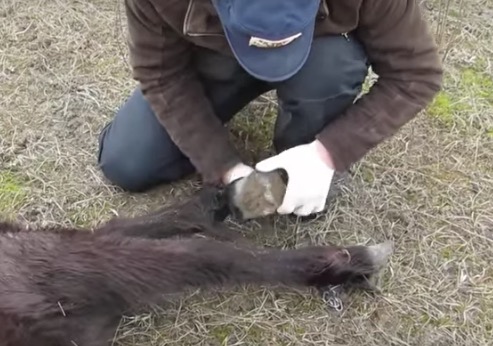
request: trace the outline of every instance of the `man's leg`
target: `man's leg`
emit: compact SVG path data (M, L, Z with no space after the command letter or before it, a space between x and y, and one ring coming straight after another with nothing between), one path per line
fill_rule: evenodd
M172 141L164 128L159 122L138 87L117 113L115 117L102 131L99 140L99 152L98 161L103 174L113 183L128 191L139 192L146 190L158 184L175 181L194 172L194 168L189 161ZM232 58L222 56L208 50L198 49L194 63L200 75L217 116L224 122L228 121L238 112L251 101L267 90L267 85L258 81L246 74Z
M360 91L368 71L367 59L363 46L350 35L348 39L341 35L318 38L314 40L311 52L305 65L297 74L287 81L276 84L279 107L278 117L275 125L274 146L277 152L314 140L315 135L353 103Z
M275 124L274 141L275 150L279 152L295 146L313 141L318 133L352 104L360 92L368 71L368 66L366 54L361 44L351 35L347 38L341 35L318 38L314 40L312 50L304 67L292 78L276 85L279 107L278 117ZM334 183L346 176L345 172L338 174L334 178ZM337 191L333 185L329 198Z

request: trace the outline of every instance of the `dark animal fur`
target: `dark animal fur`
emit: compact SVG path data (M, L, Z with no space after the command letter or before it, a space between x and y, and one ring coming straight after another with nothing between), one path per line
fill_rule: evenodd
M134 312L146 304L155 304L163 301L163 294L182 292L189 288L251 284L282 284L290 286L322 286L342 283L372 273L375 268L364 246L342 247L315 246L294 250L262 249L246 243L221 221L228 212L214 190L206 190L182 205L164 209L156 213L136 218L117 218L91 231L70 229L24 229L16 224L0 223L0 346L99 346L108 345L114 334L122 314Z

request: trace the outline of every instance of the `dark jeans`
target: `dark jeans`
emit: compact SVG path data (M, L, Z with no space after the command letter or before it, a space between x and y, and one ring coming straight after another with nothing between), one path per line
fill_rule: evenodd
M244 71L234 59L205 49L198 49L195 55L195 65L218 117L225 123L251 101L267 91L276 89L279 107L274 132L274 147L277 152L311 141L322 128L352 104L359 93L368 71L367 57L363 48L352 36L346 37L338 35L315 39L309 58L303 68L292 79L279 83L266 83L253 78ZM194 168L169 137L165 129L161 126L138 87L117 113L114 119L104 127L99 140L100 147L98 161L103 173L110 181L126 190L133 191L144 191L158 184L175 181L193 172Z

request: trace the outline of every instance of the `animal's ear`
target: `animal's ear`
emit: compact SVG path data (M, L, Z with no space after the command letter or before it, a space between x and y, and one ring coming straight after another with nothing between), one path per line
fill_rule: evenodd
M210 207L211 206L215 206L218 202L222 193L222 188L221 188L214 186L205 185L200 189L199 193L198 193L201 205Z
M204 186L200 194L201 202L202 206L208 211L210 211L212 215L213 221L218 222L222 222L230 213L230 209L229 209L227 192L225 188L218 187L214 186Z

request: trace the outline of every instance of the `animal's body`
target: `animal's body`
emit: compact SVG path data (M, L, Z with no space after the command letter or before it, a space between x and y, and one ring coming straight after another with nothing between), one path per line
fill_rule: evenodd
M122 314L139 310L147 304L159 304L166 293L179 293L191 288L248 284L277 284L302 287L318 287L355 281L375 273L385 261L390 248L386 246L352 246L348 247L328 246L313 246L294 250L264 249L242 241L234 241L234 231L223 223L213 221L215 217L223 218L225 214L218 215L220 208L213 208L217 196L214 191L206 190L188 202L141 217L123 219L117 218L90 231L70 229L26 229L11 223L0 223L0 346L105 346L110 344Z

